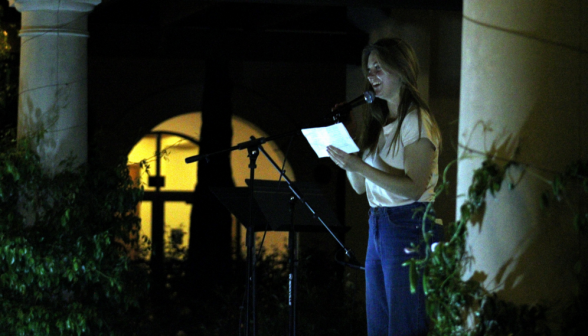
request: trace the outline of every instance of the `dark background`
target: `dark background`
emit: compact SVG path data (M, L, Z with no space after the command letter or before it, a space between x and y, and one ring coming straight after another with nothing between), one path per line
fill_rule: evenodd
M88 65L89 133L91 141L97 141L113 160L118 156L128 154L134 145L156 125L174 116L202 110L205 81L213 77L218 86L214 96L220 104L229 101L230 112L254 124L271 136L292 131L327 113L334 104L354 98L361 88L351 85L349 79L360 64L360 52L376 31L401 35L414 27L426 32L428 39L428 54L418 56L428 62L429 103L442 130L444 146L440 160L440 173L456 156L459 103L459 78L461 46L461 21L462 1L450 0L392 1L388 0L354 1L334 0L286 1L103 0L89 16ZM347 235L342 238L363 263L367 233L367 201L364 195L354 195L343 174L327 159L318 159L304 138L297 137L287 156L298 181L313 182L320 186L340 221L349 227ZM309 233L302 236L301 255L317 249L331 252L336 246L327 233ZM437 215L447 223L455 217L455 192L453 186L448 196L441 196L436 203ZM20 14L3 0L2 27L12 25L14 32L20 27ZM16 123L16 100L12 99L0 116L3 125ZM362 286L363 272L350 270L350 279ZM13 53L18 58L18 38L15 33L8 37L15 47ZM278 139L275 144L285 153L289 140ZM455 182L455 169L451 169L448 177Z

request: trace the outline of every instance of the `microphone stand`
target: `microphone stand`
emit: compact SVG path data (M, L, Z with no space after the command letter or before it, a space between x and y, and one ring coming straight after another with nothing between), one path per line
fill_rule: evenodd
M263 144L267 142L272 141L276 139L288 136L298 135L302 132L298 131L294 131L275 136L273 136L262 138L256 138L252 136L250 141L243 142L227 149L226 149L208 154L197 155L189 157L185 159L185 163L192 163L204 159L208 162L212 156L236 150L240 150L245 149L252 150L256 149Z
M299 238L298 234L295 230L294 221L295 206L297 201L295 197L291 196L289 201L290 209L290 226L288 238L289 266L288 287L289 323L289 335L292 336L296 335L297 317L297 274L299 258Z
M250 328L249 325L251 323L252 336L256 335L256 283L257 285L255 267L257 262L256 258L255 243L255 232L253 222L253 211L251 211L254 205L255 175L256 161L259 154L257 148L252 145L247 148L250 161L249 165L250 173L249 218L250 225L247 228L246 238L247 254L247 280L246 295L247 299L246 318L245 328L246 332L245 336L249 335Z
M291 203L295 202L296 199L306 206L314 218L318 220L340 246L351 261L357 264L359 264L350 249L347 249L344 245L322 219L304 199L296 189L291 180L285 175L277 164L269 155L262 146L266 142L279 138L299 134L300 130L276 136L261 138L250 137L250 141L243 142L230 148L209 154L192 156L185 159L185 163L191 163L203 159L209 161L212 156L236 150L247 149L249 158L250 178L249 186L250 190L249 199L249 227L247 227L246 243L247 249L247 284L246 293L247 297L246 320L245 324L246 336L249 336L249 331L252 331L251 336L255 336L257 328L256 323L256 276L255 267L256 263L255 244L255 235L253 221L253 213L255 182L255 174L256 162L260 150L271 164L280 174L286 182L293 195ZM290 261L290 272L289 277L290 297L289 301L290 311L289 328L290 336L295 336L296 330L296 293L297 279L296 281L298 259L296 255L292 255ZM298 253L296 236L294 239L289 239L289 247L290 253L294 254ZM294 236L294 222L292 218L290 236Z
M356 258L349 248L348 250L344 245L327 225L323 220L314 210L311 205L306 202L302 196L296 189L292 182L287 176L288 175L283 174L280 168L277 164L260 145L259 149L266 157L273 167L277 169L288 185L293 194L302 204L306 206L311 213L314 218L318 220L340 246L351 260L355 262Z
M284 174L279 166L264 149L260 144L259 149L276 170L277 170L284 179L293 195L290 200L291 220L289 235L289 262L290 266L289 281L289 336L296 336L297 316L296 312L297 300L297 283L298 249L298 239L294 226L293 214L294 212L294 204L297 200L301 203L306 206L313 216L313 218L317 219L341 247L350 260L356 264L359 264L356 259L351 250L346 248L344 245L322 219L314 210L292 183L288 176ZM252 135L251 140L255 139Z
M250 141L243 142L227 149L207 154L191 156L185 159L185 163L192 163L204 159L209 162L211 157L217 155L237 150L247 149L250 162L248 167L250 168L249 222L250 224L247 228L246 238L247 254L247 281L246 294L247 300L245 328L247 336L251 330L251 336L255 336L257 328L256 323L256 276L255 267L256 263L255 242L255 234L253 222L253 207L254 203L255 177L256 161L262 144L268 141L287 136L292 136L300 133L300 131L296 131L276 136L256 139L252 136Z

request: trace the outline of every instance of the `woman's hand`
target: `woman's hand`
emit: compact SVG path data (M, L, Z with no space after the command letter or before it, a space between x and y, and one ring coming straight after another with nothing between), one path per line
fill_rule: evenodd
M404 171L398 170L387 172L375 168L362 161L359 156L352 154L348 154L335 147L331 146L327 146L327 152L335 164L347 171L347 175L354 189L360 194L365 192L365 180L369 180L372 183L384 189L411 199L418 200L426 190L431 177L436 149L429 139L423 138L416 142L405 147L405 153Z
M341 150L333 146L327 146L327 152L331 159L336 165L345 170L349 181L352 187L358 194L362 194L366 192L365 181L365 177L358 173L358 172L362 165L368 165L363 162L358 155L352 154L348 154Z
M362 167L365 163L355 154L348 154L341 150L333 146L327 146L327 152L334 163L341 168L349 172L357 173Z

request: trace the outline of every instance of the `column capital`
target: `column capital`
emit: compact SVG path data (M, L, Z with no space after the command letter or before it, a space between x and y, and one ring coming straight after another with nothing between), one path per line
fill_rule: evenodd
M19 12L32 11L62 11L85 12L89 12L93 10L96 5L100 4L103 0L9 0L9 6L16 8Z

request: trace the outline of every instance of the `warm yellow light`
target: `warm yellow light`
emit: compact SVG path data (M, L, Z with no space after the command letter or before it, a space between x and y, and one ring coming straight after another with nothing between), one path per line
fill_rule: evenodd
M161 140L163 158L161 162L161 175L165 177L165 187L161 188L162 191L193 191L196 185L197 169L197 163L186 164L184 160L188 157L199 154L199 147L190 141L178 136L163 134ZM128 156L130 164L142 162L149 166L148 170L143 170L141 176L141 182L147 192L156 190L148 185L148 176L155 176L156 142L158 137L152 134L146 136L137 143ZM185 232L182 247L188 247L191 204L180 202L165 202L165 240L169 244L171 230L180 229ZM152 132L171 132L189 137L196 140L200 140L201 112L181 115L167 120L154 128ZM231 153L231 164L235 186L240 187L246 186L245 179L249 178L249 158L246 150L238 150ZM268 136L253 124L234 116L232 121L233 133L233 146L249 140L251 136L258 138ZM255 174L256 179L265 180L275 180L279 179L279 173L264 156L260 155L258 159ZM268 232L264 245L271 251L276 250L283 251L286 243L287 233L281 232ZM140 214L142 221L141 234L151 239L151 203L146 201L141 204ZM264 143L264 149L278 164L282 164L284 156L274 143ZM294 181L295 177L290 165L286 163L285 169L289 178ZM246 236L245 228L241 226L242 247Z

